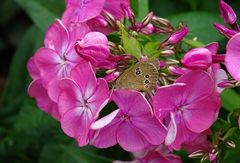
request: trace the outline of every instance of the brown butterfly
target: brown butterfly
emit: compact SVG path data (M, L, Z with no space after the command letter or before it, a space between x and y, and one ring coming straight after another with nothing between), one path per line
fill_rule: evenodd
M116 83L116 87L118 88L131 89L139 91L148 92L152 90L156 87L156 83L158 79L159 74L158 72L159 66L158 61L141 61L143 62L139 62L132 66L128 69L123 72L117 80Z

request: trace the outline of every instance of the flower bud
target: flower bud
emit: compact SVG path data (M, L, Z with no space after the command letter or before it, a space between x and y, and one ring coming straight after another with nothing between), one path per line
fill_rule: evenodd
M137 31L138 31L146 35L152 34L154 31L154 26L151 24L149 24L144 27L142 27L142 23L140 21L137 25ZM132 26L130 26L130 29L134 29L134 27Z
M233 141L229 140L225 142L227 147L230 148L235 148L236 146L236 145Z
M223 88L230 88L234 87L234 83L233 85L230 81L226 80L227 81L223 81L217 84L218 87Z
M194 152L187 156L190 158L202 158L205 154L202 150L198 150Z
M115 81L120 75L120 73L118 72L113 72L111 73L106 75L104 78L108 83Z
M149 12L151 13L148 13L146 17L142 20L142 28L143 28L149 24L152 19L153 15L153 12Z
M168 69L173 75L182 75L187 72L187 70L183 68L175 66L169 66Z
M216 158L218 154L218 151L216 149L212 149L208 156L208 158L210 161L214 161Z
M109 56L110 52L108 46L108 42L107 38L104 34L97 32L91 32L87 34L86 35L81 41L77 41L76 45L75 46L76 51L78 54L80 56L85 59L89 61L94 65L98 64L98 62L101 62L106 60Z
M237 17L235 12L233 10L231 6L230 6L222 0L220 0L220 4L219 5L221 16L225 23L232 25L233 24L237 21Z
M169 31L175 30L174 29L168 20L166 19L154 16L152 18L152 22L158 26L165 27L169 29Z
M209 67L212 63L212 54L208 49L204 48L196 48L191 50L187 53L186 53L184 57L181 61L181 62L184 66L185 67L191 69L200 69L205 70L209 68Z
M189 31L187 27L186 26L182 26L180 30L177 31L172 34L171 35L168 39L168 41L167 39L168 44L176 44L180 42L188 33Z
M103 15L105 19L108 23L109 25L112 29L116 29L117 28L116 21L116 20L113 15L105 10L103 11Z
M162 52L161 50L161 55L168 56L172 56L175 52L172 50L163 50Z
M228 28L223 25L216 23L214 23L214 26L218 31L219 32L226 37L229 38L233 37L237 32L238 34L238 31L234 30Z

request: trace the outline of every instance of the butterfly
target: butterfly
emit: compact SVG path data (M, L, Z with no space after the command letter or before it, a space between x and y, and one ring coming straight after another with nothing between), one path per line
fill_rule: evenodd
M129 68L122 73L116 81L116 87L119 88L127 89L131 89L139 91L148 92L154 89L155 89L158 79L159 73L158 74L159 66L158 61L154 61L145 61L139 62Z

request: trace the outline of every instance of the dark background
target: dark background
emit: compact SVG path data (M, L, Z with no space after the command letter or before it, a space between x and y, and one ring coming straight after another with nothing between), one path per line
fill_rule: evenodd
M99 150L89 147L85 147L80 150L76 147L75 142L65 136L60 129L58 124L49 116L36 108L34 101L27 97L26 90L30 80L26 71L26 62L29 57L34 54L34 51L41 46L45 31L49 24L53 22L55 18L59 17L64 9L64 0L1 0L0 11L0 94L2 94L0 109L0 162L12 163L55 162L96 162L108 162L104 158L100 158L96 155L106 156L110 159L118 159L125 160L130 159L129 155L117 147L114 147L107 150ZM197 36L199 40L204 43L209 43L213 41L219 41L222 46L228 41L215 31L212 25L215 21L222 23L219 15L218 0L149 0L149 9L157 15L165 18L169 18L174 25L181 21L187 24L191 31L188 37L192 38ZM237 12L240 12L240 0L228 1ZM146 10L146 0L139 0L139 15L141 18L142 10ZM224 46L219 50L224 52ZM228 111L230 107L226 106Z

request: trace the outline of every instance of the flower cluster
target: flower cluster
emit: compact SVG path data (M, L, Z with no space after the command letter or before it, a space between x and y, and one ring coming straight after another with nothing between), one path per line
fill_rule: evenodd
M131 9L129 0L66 0L66 8L61 19L57 19L49 28L44 38L44 47L40 48L29 61L27 67L32 80L28 90L29 95L35 99L38 106L59 121L65 134L77 140L80 147L90 144L98 148L107 148L119 144L124 150L135 153L136 162L181 162L181 158L171 153L174 150L179 150L183 148L194 156L198 150L205 151L205 159L215 160L217 155L216 148L207 138L211 134L210 128L216 120L221 106L220 95L224 88L237 86L240 79L240 35L236 15L230 6L220 0L220 7L221 15L225 23L230 25L231 29L219 24L215 23L217 30L229 38L226 54L218 54L218 43L214 42L202 47L184 49L181 45L189 31L186 25L181 24L175 29L168 20L156 16L150 12L141 22L137 22ZM136 75L130 68L140 62L147 63L146 67L140 65L136 70ZM150 82L155 88L145 91L138 90ZM166 38L160 42L153 39L153 35L161 35ZM125 84L117 85L116 81L124 75L127 80L120 80ZM152 69L157 70L154 74L157 82L151 82ZM220 67L225 64L232 78ZM137 85L136 89L126 89L121 85L129 85L133 88ZM144 75L145 79L135 77L138 72ZM115 103L116 107L109 108L108 103ZM125 21L129 21L130 26L124 25Z

